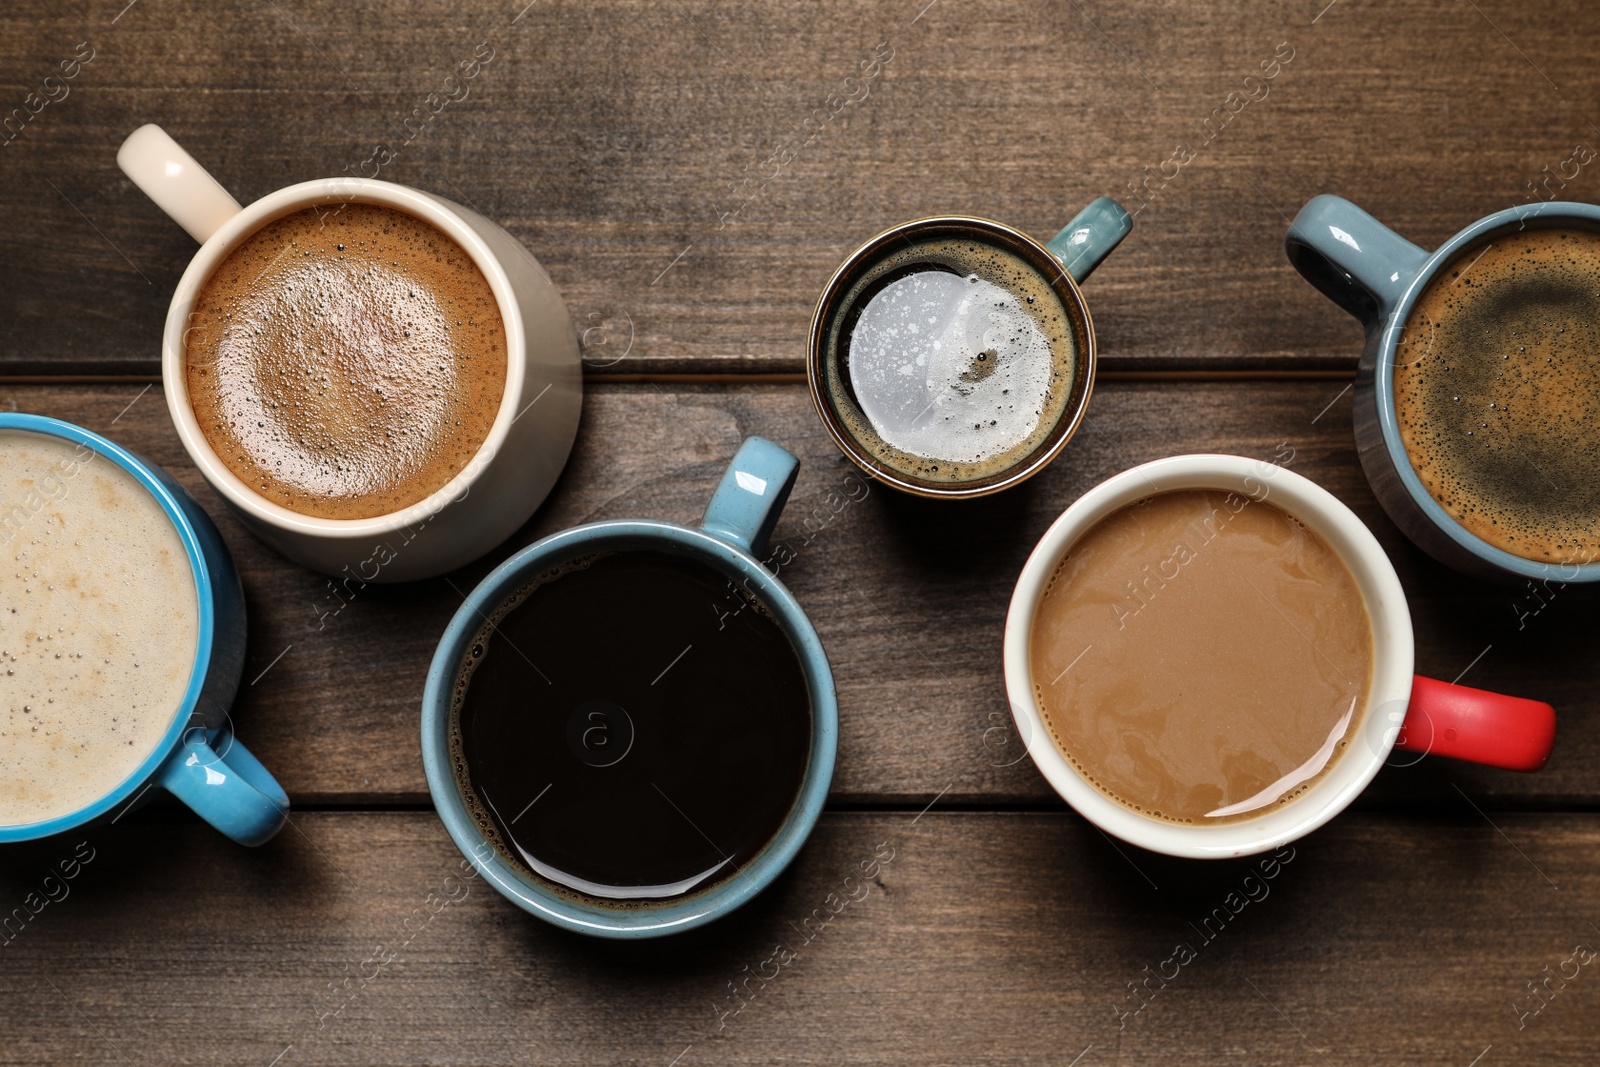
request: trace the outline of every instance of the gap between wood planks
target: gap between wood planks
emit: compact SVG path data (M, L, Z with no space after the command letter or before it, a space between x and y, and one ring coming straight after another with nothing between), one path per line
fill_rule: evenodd
M1590 816L1600 814L1600 798L1500 797L1475 796L1476 812L1463 807L1451 794L1434 797L1393 797L1370 800L1358 797L1347 810L1380 817L1395 816L1478 822L1486 815L1505 816L1557 815ZM1054 816L1067 815L1082 818L1061 800L996 800L991 802L964 796L930 804L926 796L891 797L880 799L827 800L822 811L829 814L1024 814ZM354 794L335 799L291 800L294 813L369 814L411 814L433 812L434 804L425 796L364 795ZM129 815L128 822L165 821L165 816L177 813L186 816L191 810L173 798L161 797Z
M1198 381L1352 381L1356 373L1352 367L1346 370L1326 369L1298 370L1154 370L1148 371L1098 370L1095 381L1175 382ZM585 373L585 385L612 384L806 384L806 374L798 372L769 372L664 373ZM0 386L23 385L161 384L159 375L6 375L0 372Z

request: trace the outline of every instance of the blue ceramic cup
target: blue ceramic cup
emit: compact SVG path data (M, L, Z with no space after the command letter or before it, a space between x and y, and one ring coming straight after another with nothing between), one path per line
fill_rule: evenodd
M1600 580L1600 562L1543 563L1516 556L1471 534L1432 497L1415 471L1401 440L1396 414L1393 380L1397 352L1410 312L1433 278L1465 249L1497 237L1535 227L1600 230L1600 206L1553 201L1524 205L1485 216L1459 232L1431 253L1405 240L1354 204L1337 196L1319 195L1303 206L1288 230L1285 247L1291 264L1316 288L1363 323L1367 339L1353 388L1355 433L1360 459L1375 494L1396 525L1418 546L1442 562L1470 576L1512 585L1534 580L1585 582Z
M831 782L837 745L837 704L831 670L815 630L791 594L759 561L795 479L799 463L789 452L757 436L745 440L721 480L698 528L651 520L615 520L582 525L547 537L513 555L474 589L450 623L435 654L426 683L421 716L421 752L432 798L451 838L488 882L523 909L562 928L597 936L630 939L653 937L691 929L735 910L771 883L798 853L820 814ZM512 865L478 829L457 782L450 752L451 697L456 676L484 620L512 593L537 574L576 556L626 549L650 549L688 556L710 565L750 591L769 608L788 639L807 685L811 715L810 753L798 794L772 841L735 876L682 898L612 908L561 892Z
M167 473L107 439L70 423L32 414L0 413L0 432L22 432L55 438L75 445L86 462L112 462L133 477L162 506L185 548L196 587L198 610L198 639L188 687L160 741L136 769L113 789L77 811L42 822L0 826L0 844L54 835L99 820L114 821L158 786L175 795L225 835L245 845L260 845L274 836L286 820L289 803L284 790L246 748L233 738L228 712L239 684L245 654L246 622L242 585L226 544L199 504Z

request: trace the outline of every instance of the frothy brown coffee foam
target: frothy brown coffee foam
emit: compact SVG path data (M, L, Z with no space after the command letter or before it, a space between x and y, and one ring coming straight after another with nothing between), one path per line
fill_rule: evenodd
M1587 564L1600 554L1600 362L1600 234L1568 229L1542 229L1507 234L1466 250L1434 278L1411 311L1398 347L1393 380L1398 427L1406 453L1427 491L1462 527L1490 544L1531 561Z
M1298 798L1332 767L1361 725L1372 672L1373 645L1370 621L1359 589L1344 562L1321 537L1272 503L1231 493L1182 489L1121 508L1084 533L1058 564L1036 609L1030 640L1030 668L1038 707L1058 749L1090 783L1119 803L1154 819L1207 826L1256 817Z
M208 443L227 467L262 497L299 513L322 518L353 519L392 514L426 498L461 472L485 442L503 399L507 368L506 330L489 283L463 249L438 229L415 217L383 206L353 203L308 209L267 224L232 251L203 286L186 333L186 376L191 406Z

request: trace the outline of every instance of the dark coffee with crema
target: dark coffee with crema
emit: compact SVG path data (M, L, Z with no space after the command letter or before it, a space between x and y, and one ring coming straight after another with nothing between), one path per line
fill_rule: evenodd
M874 458L892 470L926 482L955 485L999 476L1021 464L1048 442L1071 405L1079 351L1074 325L1050 278L1017 254L980 239L933 235L921 240L907 239L864 268L842 297L823 350L824 382L843 426Z
M1040 712L1058 748L1084 778L1114 800L1153 819L1189 825L1209 825L1251 819L1298 799L1335 765L1361 724L1372 674L1373 632L1360 590L1346 564L1321 536L1272 503L1234 493L1181 489L1120 508L1084 533L1059 562L1035 611L1030 641L1031 676Z
M1393 382L1399 433L1413 468L1432 497L1468 531L1492 545L1531 561L1567 564L1593 562L1600 553L1600 365L1600 235L1576 229L1535 229L1505 234L1466 250L1433 278L1410 313L1397 351Z
M769 609L739 583L700 559L659 550L624 550L570 560L535 577L487 616L458 671L449 721L456 783L480 830L510 864L562 894L616 908L683 899L734 878L770 844L796 802L809 760L812 724L808 690L796 651Z
M306 209L266 225L229 253L199 293L185 337L186 380L192 408L207 442L229 469L262 498L302 514L321 518L354 519L392 514L426 498L463 471L485 441L501 405L508 370L505 326L489 283L467 253L441 231L416 217L380 205L354 203Z

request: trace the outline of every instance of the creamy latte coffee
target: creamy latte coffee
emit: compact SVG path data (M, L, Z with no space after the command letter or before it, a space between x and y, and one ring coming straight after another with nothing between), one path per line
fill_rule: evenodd
M161 506L136 479L110 460L62 439L18 431L0 431L0 826L29 824L71 814L116 788L153 752L183 702L198 647L198 604L193 573L183 542Z
M1032 681L1043 719L1063 755L1098 789L1131 809L1166 822L1203 825L1251 818L1298 798L1339 759L1360 727L1373 671L1373 630L1360 590L1344 561L1323 538L1274 504L1233 493L1180 489L1131 504L1103 519L1074 543L1051 577L1037 608L1030 641Z

